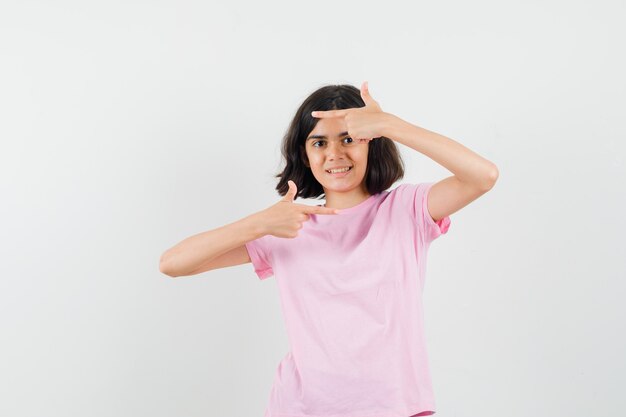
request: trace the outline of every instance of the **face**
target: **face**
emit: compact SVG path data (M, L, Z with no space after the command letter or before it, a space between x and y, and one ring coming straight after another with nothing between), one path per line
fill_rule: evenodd
M305 147L312 172L314 176L322 186L328 195L328 190L339 192L345 192L357 189L365 189L364 180L366 171L369 146L366 142L360 143L348 135L345 120L341 117L320 119L313 130L308 135ZM327 172L328 169L336 167L351 167L348 172L335 174Z

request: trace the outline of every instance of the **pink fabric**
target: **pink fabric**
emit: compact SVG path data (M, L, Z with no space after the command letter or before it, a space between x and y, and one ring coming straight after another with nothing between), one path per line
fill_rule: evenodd
M395 189L373 195L364 201L335 215L310 215L296 238L290 239L267 235L246 244L255 271L260 279L276 276L290 350L280 362L276 371L265 417L404 417L435 414L435 405L424 335L422 301L428 248L432 241L447 231L451 223L448 216L435 223L427 210L427 192L434 183L400 184Z

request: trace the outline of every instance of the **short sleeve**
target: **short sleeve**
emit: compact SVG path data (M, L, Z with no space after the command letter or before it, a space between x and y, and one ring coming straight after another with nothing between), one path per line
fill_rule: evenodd
M400 187L406 187L406 190L410 196L410 200L412 205L412 212L418 228L424 237L425 242L429 243L448 231L451 221L449 215L436 222L433 219L428 210L428 195L431 188L435 183L430 181L429 183L409 184L404 184Z
M270 277L274 274L271 262L270 235L266 235L256 239L245 243L245 245L255 272L257 274L258 278L262 280Z

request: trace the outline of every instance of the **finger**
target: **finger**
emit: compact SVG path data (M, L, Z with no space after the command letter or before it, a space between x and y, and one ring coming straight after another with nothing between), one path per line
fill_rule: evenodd
M372 107L378 109L380 109L380 107L370 94L368 81L364 81L362 85L361 90L361 96L367 107Z
M367 105L371 104L372 99L368 89L368 82L364 81L361 86L360 93L361 97L367 106Z
M288 180L289 189L281 201L293 202L297 193L297 187L295 183L291 180Z
M344 109L340 110L318 111L314 111L310 114L314 117L319 118L323 118L342 117L346 115L352 109Z
M316 206L311 206L303 204L298 205L302 210L302 212L310 214L337 214L341 211L339 209L335 209L326 207Z
M369 91L368 82L366 81L362 83L361 90L361 97L367 106L374 105L375 101L372 97Z

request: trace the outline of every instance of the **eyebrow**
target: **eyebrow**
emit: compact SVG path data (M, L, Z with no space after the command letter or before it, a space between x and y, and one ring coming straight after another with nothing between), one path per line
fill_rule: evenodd
M313 139L327 139L327 136L323 135L312 135L307 138L307 141ZM348 131L340 133L337 137L339 138L345 136L346 136L350 133L346 132Z

